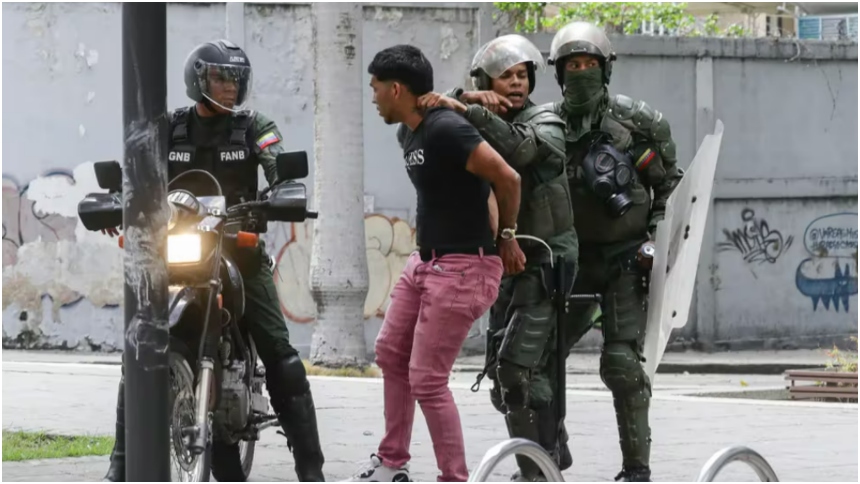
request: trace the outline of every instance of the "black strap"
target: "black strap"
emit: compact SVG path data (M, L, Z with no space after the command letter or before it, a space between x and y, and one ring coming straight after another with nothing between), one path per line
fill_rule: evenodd
M232 129L230 139L230 144L235 145L239 145L243 147L247 147L247 132L251 125L254 119L253 112L242 112L234 115L232 122Z
M184 107L176 110L174 113L172 121L172 139L175 145L188 139L188 120L190 109L189 107Z

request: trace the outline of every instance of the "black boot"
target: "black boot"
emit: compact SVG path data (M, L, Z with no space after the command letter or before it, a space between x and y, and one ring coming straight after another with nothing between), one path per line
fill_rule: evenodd
M509 411L505 418L510 438L523 438L531 441L540 444L540 433L537 413L528 407L514 411ZM519 469L512 477L512 481L517 482L545 482L546 478L540 470L539 466L531 459L525 456L515 456Z
M559 428L556 415L556 410L554 406L547 406L537 409L537 415L541 446L552 456L561 470L565 470L571 467L572 463L572 459L567 442L568 440L566 430L563 430L563 434L559 436Z
M615 482L651 482L650 475L651 477L651 471L649 467L634 467L630 468L623 468L621 472L615 477Z
M113 482L125 482L126 474L125 446L124 403L124 377L122 377L119 386L116 409L115 442L110 458L110 466L103 480Z
M288 440L288 444L294 455L296 473L301 482L324 482L325 480L322 470L324 459L320 443L314 404L311 393L309 389L305 394L289 397L275 409L280 423Z

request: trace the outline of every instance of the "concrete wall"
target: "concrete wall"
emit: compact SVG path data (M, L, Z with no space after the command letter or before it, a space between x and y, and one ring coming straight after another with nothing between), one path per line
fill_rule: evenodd
M610 91L645 100L670 120L681 167L687 167L704 135L713 131L715 119L723 120L725 129L715 183L715 192L699 268L693 317L677 335L681 341L696 342L707 348L784 347L844 344L844 335L857 333L857 44L755 40L684 39L642 37L612 39L619 58L614 68ZM560 92L549 71L538 82L535 98L549 100ZM537 35L532 40L543 49L548 49L551 35Z
M695 316L679 336L715 345L725 342L815 342L833 335L856 333L857 235L857 47L808 44L772 43L636 38L615 41L619 57L611 90L646 100L671 120L682 166L688 165L698 144L718 117L726 124L714 206L700 268ZM97 189L90 162L123 158L120 4L3 4L4 125L3 130L3 346L90 348L121 348L121 253L112 239L86 232L76 219L76 205L85 193ZM312 52L308 4L168 4L168 109L187 104L181 74L185 54L198 42L225 36L244 46L255 68L251 105L276 120L290 149L305 150L313 157ZM370 89L365 87L365 140L366 234L371 286L366 304L366 336L370 349L387 305L388 293L413 243L414 192L401 165L393 128L382 123L372 107ZM421 47L433 63L438 91L465 82L468 65L476 48L497 33L488 15L475 4L369 4L365 9L365 64L379 49L405 41ZM316 314L307 284L312 228L310 223L272 225L266 243L277 260L276 286L296 346L307 352ZM559 91L550 73L541 74L534 96L539 103L557 99ZM468 346L480 349L484 319L477 323ZM726 245L723 228L744 250ZM548 48L549 36L534 39L539 47ZM596 344L599 336L591 334L585 344ZM827 254L816 249L824 239ZM783 237L778 251L772 240Z

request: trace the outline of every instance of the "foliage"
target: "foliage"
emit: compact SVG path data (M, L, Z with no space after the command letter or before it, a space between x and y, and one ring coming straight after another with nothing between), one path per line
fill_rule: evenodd
M858 339L856 336L852 336L848 339L854 343L854 350L840 350L835 344L832 350L826 352L827 354L832 360L826 364L828 369L835 369L836 371L851 372L858 372L858 358L857 345Z
M37 459L109 455L114 445L114 437L92 436L63 436L40 433L2 431L2 458L3 462Z
M573 21L587 21L603 27L607 33L631 35L639 33L644 25L650 23L656 26L662 26L670 35L685 36L714 36L741 37L749 34L740 24L733 24L724 30L718 26L719 16L713 13L698 23L694 16L686 12L687 3L627 2L618 2L614 3L592 2L560 3L558 15L550 18L544 17L545 2L532 3L526 2L495 2L496 8L506 14L517 32L530 33L546 30L554 31Z

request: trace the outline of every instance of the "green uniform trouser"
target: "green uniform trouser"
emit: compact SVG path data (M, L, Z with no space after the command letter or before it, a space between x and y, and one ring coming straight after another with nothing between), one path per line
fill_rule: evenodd
M551 274L544 274L539 258L527 255L527 265L525 271L517 275L503 278L497 299L490 311L489 330L487 336L487 373L493 384L490 394L492 403L505 417L510 436L529 439L542 445L549 453L557 458L567 440L565 436L558 443L558 424L554 403L557 390L556 367L556 314L553 302L545 284L545 277L553 278ZM578 250L575 236L568 234L550 242L555 254L564 253L568 260L576 262ZM530 459L517 456L517 461L524 474L537 474L537 468Z
M279 361L298 354L297 350L290 344L289 333L284 317L281 311L278 296L264 243L262 242L259 257L248 257L240 263L240 271L243 277L245 296L245 310L243 318L254 341L259 357L267 368ZM260 269L254 270L258 263Z
M639 268L636 259L638 245L617 255L608 257L597 247L583 245L580 249L580 268L574 284L573 293L600 293L603 297L601 308L603 315L602 329L604 340L600 363L600 377L612 392L623 459L624 468L649 467L651 439L648 415L651 392L651 385L642 365L642 354L647 318L647 284L643 277L648 273ZM572 305L568 314L568 348L572 347L591 327L589 307Z

